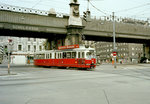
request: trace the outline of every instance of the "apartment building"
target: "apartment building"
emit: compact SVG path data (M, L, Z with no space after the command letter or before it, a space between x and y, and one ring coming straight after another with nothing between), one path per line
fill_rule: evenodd
M143 44L127 43L116 43L117 51L117 62L130 63L138 63L143 55ZM113 44L112 42L96 42L96 46L95 44L97 58L102 62L108 62L108 63L112 61Z
M3 43L3 46L7 47L8 45L8 40L12 40L12 42L10 46L9 47L10 50L12 55L11 56L11 63L16 64L26 64L33 63L33 60L34 52L39 51L45 50L44 49L44 45L43 45L45 41L45 39L34 38L30 38L14 37L9 37L1 36L0 39L2 45ZM5 57L4 59L6 59Z

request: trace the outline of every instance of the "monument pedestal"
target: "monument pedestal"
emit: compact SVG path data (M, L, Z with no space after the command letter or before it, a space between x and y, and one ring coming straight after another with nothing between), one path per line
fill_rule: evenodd
M69 45L80 44L82 43L82 38L83 30L84 26L80 26L70 25L66 27L67 29L67 35L65 41L65 45Z

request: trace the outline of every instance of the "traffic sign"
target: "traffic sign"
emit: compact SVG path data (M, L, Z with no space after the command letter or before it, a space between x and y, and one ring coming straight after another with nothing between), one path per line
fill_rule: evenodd
M118 52L113 52L113 57L116 57L117 53Z

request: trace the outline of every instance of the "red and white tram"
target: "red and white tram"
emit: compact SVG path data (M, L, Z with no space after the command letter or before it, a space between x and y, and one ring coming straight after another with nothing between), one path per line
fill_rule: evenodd
M62 46L57 49L59 50L52 50L46 51L36 52L34 58L34 65L39 66L51 66L64 67L68 67L85 68L95 68L96 66L96 60L95 49L93 48L85 48L84 46L74 45L71 45L67 46Z

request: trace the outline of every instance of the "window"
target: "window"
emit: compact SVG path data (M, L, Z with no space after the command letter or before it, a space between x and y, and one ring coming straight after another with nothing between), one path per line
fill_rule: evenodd
M126 53L124 53L124 56L126 56Z
M30 38L28 38L28 41L30 41Z
M48 54L46 54L46 60L48 58Z
M66 58L66 52L63 52L63 58Z
M60 58L62 58L62 54L60 52Z
M42 51L42 46L39 46L39 51Z
M52 58L52 54L50 52L50 60Z
M43 59L45 59L45 56L44 58L45 54L42 54L41 57Z
M83 56L85 56L83 51L82 54L82 58L86 58Z
M48 54L48 60L50 57L49 56L51 55Z
M55 60L56 58L56 52L55 54Z
M72 58L76 58L76 52L72 52Z
M71 52L67 52L67 58L71 58Z
M57 52L58 60L60 58L60 54L58 53Z
M80 58L80 52L78 52L78 58Z
M36 38L34 38L34 43L36 40Z
M36 45L34 45L34 52L36 52Z
M136 54L132 53L132 57L133 56Z
M22 45L18 45L18 51L21 51L22 49Z
M30 51L30 45L28 45L28 51Z
M49 59L49 54L46 54L46 59Z

